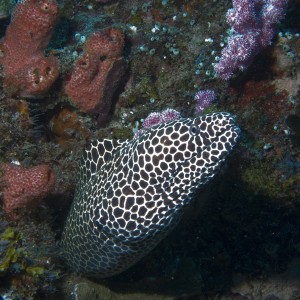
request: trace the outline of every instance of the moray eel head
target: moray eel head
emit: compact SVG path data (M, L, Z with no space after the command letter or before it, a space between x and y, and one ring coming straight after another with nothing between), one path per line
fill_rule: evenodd
M158 244L175 226L179 221L185 206L189 204L198 190L214 177L237 142L240 130L235 124L234 118L229 113L215 113L192 118L183 118L160 124L150 128L136 138L129 141L105 140L92 142L84 151L81 159L78 184L76 189L75 196L62 236L62 247L67 264L75 271L90 276L102 278L117 274L127 269L139 260Z

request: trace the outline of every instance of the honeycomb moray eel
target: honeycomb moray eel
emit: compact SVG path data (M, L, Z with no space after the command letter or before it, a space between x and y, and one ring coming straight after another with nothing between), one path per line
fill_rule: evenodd
M185 208L190 202L194 193L213 178L232 149L236 144L240 130L235 124L234 118L228 113L214 113L192 118L184 118L157 125L149 129L136 139L123 141L117 140L105 140L92 142L83 153L81 160L79 175L79 180L72 206L64 228L61 244L67 264L75 271L92 277L105 278L124 271L138 261L159 243L174 227L179 221Z

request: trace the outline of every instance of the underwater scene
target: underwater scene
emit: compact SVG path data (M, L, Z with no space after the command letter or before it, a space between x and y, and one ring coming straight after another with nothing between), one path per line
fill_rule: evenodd
M0 0L0 300L40 300L45 299L94 300L300 300L300 0L4 0Z

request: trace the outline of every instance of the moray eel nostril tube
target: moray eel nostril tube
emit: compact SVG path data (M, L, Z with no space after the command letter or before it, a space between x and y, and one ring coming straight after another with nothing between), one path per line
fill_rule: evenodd
M81 160L78 185L76 189L75 196L63 233L61 244L67 264L75 271L90 276L101 278L105 278L124 271L138 261L159 243L174 227L179 221L185 206L189 204L196 191L207 183L217 173L225 159L237 142L240 130L235 124L234 117L227 113L215 113L192 118L184 118L157 125L144 132L138 137L132 140L121 141L117 140L106 140L92 142L83 153Z

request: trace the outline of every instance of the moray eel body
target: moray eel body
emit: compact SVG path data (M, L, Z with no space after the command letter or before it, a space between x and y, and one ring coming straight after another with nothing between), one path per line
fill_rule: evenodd
M67 264L75 271L90 276L101 278L105 278L124 271L139 260L159 243L179 221L185 206L189 204L195 192L213 178L236 143L239 135L239 129L235 124L233 117L227 113L214 113L194 118L183 118L154 126L135 139L128 141L105 140L92 142L84 152L81 161L78 184L72 206L64 228L62 239L62 247Z

